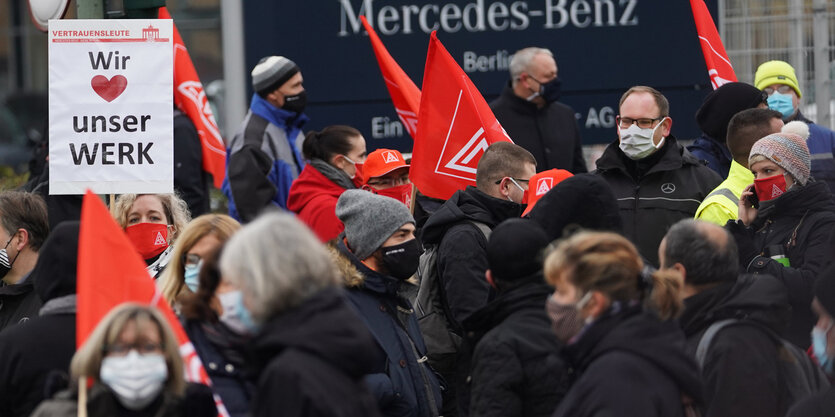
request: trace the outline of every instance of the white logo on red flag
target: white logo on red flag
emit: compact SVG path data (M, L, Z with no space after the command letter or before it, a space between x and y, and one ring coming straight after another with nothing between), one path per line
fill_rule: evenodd
M536 195L538 196L543 195L549 191L553 186L553 178L548 177L542 178L538 181L536 188Z
M395 108L397 114L404 126L413 138L415 137L417 130L417 125L418 121L417 116L414 112L407 111Z
M386 151L382 153L382 155L386 164L391 163L395 163L399 161L399 159L397 156L395 152L390 151Z

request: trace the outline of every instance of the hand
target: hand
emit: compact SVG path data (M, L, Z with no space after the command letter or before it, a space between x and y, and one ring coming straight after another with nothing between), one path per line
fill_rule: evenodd
M753 183L744 189L740 197L738 204L738 218L748 227L755 219L759 210L753 207L749 199L750 198L755 196L755 192L753 188Z

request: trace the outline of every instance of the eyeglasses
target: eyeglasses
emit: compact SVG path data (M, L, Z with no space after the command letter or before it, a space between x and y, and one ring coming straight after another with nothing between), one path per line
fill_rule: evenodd
M186 266L196 265L200 263L201 259L200 255L194 254L188 254L183 256L183 265Z
M367 184L373 186L381 186L387 188L408 184L410 183L409 176L402 176L404 177L387 178L383 177L369 180Z
M141 354L159 353L162 352L162 345L158 343L147 342L145 343L137 343L129 344L115 343L107 346L104 350L108 355L119 356L126 356L131 350L135 350Z
M639 128L652 128L654 123L655 122L663 120L666 117L650 118L646 118L634 119L626 117L617 116L617 121L618 125L622 128L629 128L633 124L637 124Z
M495 184L500 184L503 179L506 178L510 178L510 179L515 181L520 182L527 184L529 183L529 179L522 179L511 177L503 177L495 181Z
M788 85L781 85L775 89L771 87L767 87L762 90L764 92L769 95L769 96L775 92L775 91L780 93L781 94L788 94L792 91L792 87Z

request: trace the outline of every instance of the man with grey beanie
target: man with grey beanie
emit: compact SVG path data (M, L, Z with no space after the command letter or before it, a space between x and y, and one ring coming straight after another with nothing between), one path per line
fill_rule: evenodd
M374 336L386 359L377 365L380 372L366 376L366 382L377 399L381 414L391 416L431 417L439 415L441 404L441 392L439 380L426 361L426 348L410 302L400 295L401 286L416 272L422 248L415 236L415 222L407 207L397 200L362 190L347 190L339 197L335 213L346 229L336 240L337 264L343 272L349 301L353 304Z
M252 83L254 91L249 110L239 130L229 142L227 152L227 174L221 189L228 198L229 215L243 222L253 220L265 207L276 206L285 209L290 186L305 165L299 149L303 138L302 127L309 119L303 113L306 103L306 94L300 69L294 62L284 56L269 56L261 59L252 71Z

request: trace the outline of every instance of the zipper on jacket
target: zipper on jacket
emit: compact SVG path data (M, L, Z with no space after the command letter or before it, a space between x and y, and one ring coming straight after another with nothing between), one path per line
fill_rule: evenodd
M639 192L641 187L640 184L636 184L634 188L634 207L635 213L633 216L633 228L637 234L638 228L638 221L639 199Z

